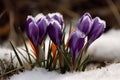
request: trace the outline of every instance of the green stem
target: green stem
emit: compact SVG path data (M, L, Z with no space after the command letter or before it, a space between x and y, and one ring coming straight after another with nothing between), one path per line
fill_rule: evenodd
M48 54L47 58L47 62L46 69L50 68L49 67L50 61L51 52L51 48L50 44L51 46L51 41L49 41Z
M83 57L85 57L85 55L89 46L88 47L88 43L87 42L82 50L81 50L79 55L77 59L77 64L76 68L77 66L76 71L80 68L80 66L84 59Z
M65 55L63 50L61 48L57 47L60 52L62 55L69 68L70 68L70 63L68 57L67 59L67 55Z

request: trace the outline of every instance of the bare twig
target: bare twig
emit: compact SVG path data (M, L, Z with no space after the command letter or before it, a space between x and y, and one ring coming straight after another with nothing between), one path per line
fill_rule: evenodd
M19 67L21 68L17 68L15 69L10 71L0 75L0 78L4 77L4 76L16 71L24 68L25 67Z

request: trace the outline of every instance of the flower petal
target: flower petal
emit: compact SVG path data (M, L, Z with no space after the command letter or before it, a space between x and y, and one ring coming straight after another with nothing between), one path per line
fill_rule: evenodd
M88 36L88 41L89 45L98 38L99 38L104 31L105 27L106 26L105 21L102 20L98 17L97 17L93 20L92 29Z
M38 23L42 18L46 18L45 17L42 13L38 14L37 14L34 19L35 19L35 22Z
M39 44L41 44L47 32L47 28L49 24L46 18L41 18L41 19L37 24L39 28Z
M49 35L51 39L54 43L55 45L60 46L61 41L62 37L62 33L61 26L56 20L52 20L51 22L50 20L50 23L47 29Z
M85 38L85 34L78 30L75 30L71 35L69 40L69 44L68 42L72 56L72 60L75 61L79 54L79 53L83 47L84 46Z
M87 35L89 34L87 33L89 33L91 29L92 19L91 15L89 13L85 13L80 20L78 25L78 29L83 32Z
M28 17L27 20L26 33L28 37L34 45L35 46L39 45L38 44L39 34L39 29L37 25L33 19L32 17Z
M56 20L57 21L58 21L62 28L63 26L63 16L59 13L50 13L45 17L50 21L52 19Z

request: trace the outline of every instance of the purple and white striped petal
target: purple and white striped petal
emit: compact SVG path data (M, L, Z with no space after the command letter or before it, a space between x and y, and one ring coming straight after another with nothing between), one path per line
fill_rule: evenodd
M68 45L69 45L72 56L72 61L74 62L77 58L80 52L84 45L85 41L85 34L83 33L79 30L75 30L70 36Z
M88 35L88 41L89 45L94 41L101 36L104 31L104 30L106 26L106 24L104 20L102 20L98 17L97 16L94 20L93 18L92 29L91 31Z
M62 38L62 33L61 26L56 20L52 20L52 22L51 20L47 29L48 33L48 34L50 38L54 43L55 45L60 46Z
M56 20L57 21L58 21L62 28L64 24L63 23L63 16L59 13L49 13L46 17L48 20L49 21L52 19Z
M27 20L26 33L28 37L35 47L37 47L39 38L39 30L38 26L35 22L33 17L32 16L28 16Z
M88 35L91 30L92 26L91 28L92 22L92 18L90 14L89 13L85 13L81 18L78 25L78 29L83 32L84 32L86 36Z
M47 19L45 18L41 18L41 19L37 24L39 28L39 44L41 44L47 32L47 28L49 24Z

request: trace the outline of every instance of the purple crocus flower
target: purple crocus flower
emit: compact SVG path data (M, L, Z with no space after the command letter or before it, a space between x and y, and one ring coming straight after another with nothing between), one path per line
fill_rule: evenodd
M39 23L42 18L46 18L45 17L42 13L38 14L34 17L36 23Z
M69 44L71 55L72 53L72 60L74 64L75 62L75 61L79 54L84 45L85 41L85 34L83 33L79 30L75 30L70 36L68 46Z
M99 17L95 17L97 18L93 19L92 28L89 34L88 35L88 45L89 45L98 38L99 38L104 31L106 25L105 21L101 20Z
M88 33L89 33L91 29L92 19L91 15L89 13L85 13L81 18L78 25L78 29L83 32L86 34L84 35L88 35Z
M51 13L50 15L50 13L45 17L50 21L51 19L55 19L54 20L58 21L62 28L63 26L63 16L59 13Z
M28 37L35 47L37 47L39 38L39 30L38 26L35 21L33 17L32 16L28 16L27 20L26 33Z
M62 33L61 26L56 20L52 20L52 22L51 20L47 29L48 33L48 34L50 38L54 43L55 45L60 46L60 45L62 38Z
M44 17L40 19L41 20L37 22L37 24L39 28L39 44L41 44L47 32L47 27L49 24L46 18Z

